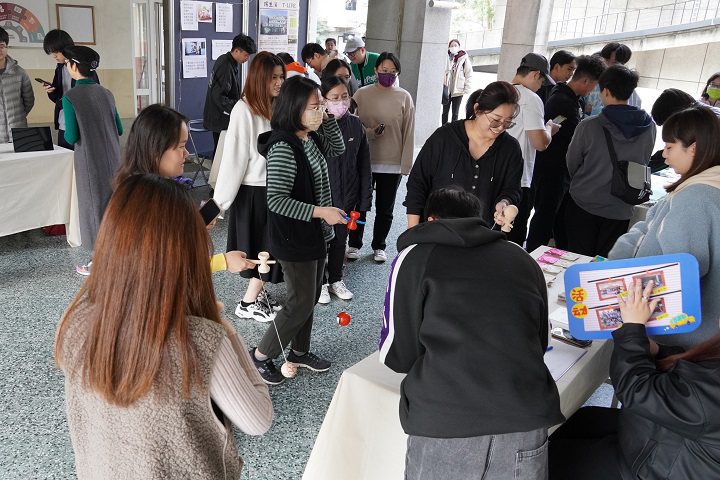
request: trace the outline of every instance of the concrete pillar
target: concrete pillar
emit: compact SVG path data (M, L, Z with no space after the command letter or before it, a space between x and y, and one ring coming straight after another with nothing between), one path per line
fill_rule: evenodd
M553 9L554 0L507 0L500 57L498 68L498 80L510 81L513 77L516 70L523 56L531 52L539 53L547 56L547 45Z
M442 87L450 30L451 10L446 8L428 7L428 0L370 0L368 7L368 14L366 36L366 46L369 51L375 52L390 51L398 55L402 68L399 84L412 95L416 107L415 124L415 145L421 145L440 124Z

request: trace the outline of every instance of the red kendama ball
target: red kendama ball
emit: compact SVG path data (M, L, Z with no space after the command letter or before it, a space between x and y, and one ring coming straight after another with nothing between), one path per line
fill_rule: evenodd
M344 312L340 312L337 316L337 323L341 326L345 326L349 325L351 321L351 317L348 313L343 311Z

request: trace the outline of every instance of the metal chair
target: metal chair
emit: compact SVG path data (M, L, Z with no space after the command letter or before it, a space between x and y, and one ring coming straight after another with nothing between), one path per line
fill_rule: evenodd
M208 160L212 163L212 152L198 152L195 140L193 135L197 135L210 132L204 128L202 119L193 119L188 122L188 135L193 152L188 156L187 160L197 167L193 177L193 188L209 185L208 182L208 176L207 172L211 170L205 166L205 161ZM204 179L204 183L201 185L196 185L198 174Z

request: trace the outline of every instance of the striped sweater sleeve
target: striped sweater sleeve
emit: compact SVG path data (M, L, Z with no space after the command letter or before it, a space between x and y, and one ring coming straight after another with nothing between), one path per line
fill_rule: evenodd
M268 209L274 213L295 219L309 222L312 218L314 205L296 200L290 197L297 171L297 167L292 148L288 143L282 141L273 145L269 150L267 156L267 199Z
M267 387L254 366L246 348L239 336L234 333L224 337L216 355L210 381L210 396L226 417L236 426L245 433L251 435L261 435L268 430L272 422L273 410Z
M341 155L345 150L345 145L342 134L336 119L333 117L327 118L329 119L324 120L319 131L320 141L320 149L327 159L328 158Z

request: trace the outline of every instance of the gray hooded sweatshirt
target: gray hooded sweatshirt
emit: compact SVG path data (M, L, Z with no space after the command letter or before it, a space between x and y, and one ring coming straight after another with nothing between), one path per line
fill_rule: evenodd
M604 108L601 114L595 117L586 118L577 126L566 156L567 165L571 180L570 193L576 204L589 213L608 219L621 220L630 220L634 207L611 194L611 185L613 168L603 129L607 128L611 134L618 160L643 164L647 165L652 154L656 135L656 128L650 116L644 111L628 105L612 105Z

